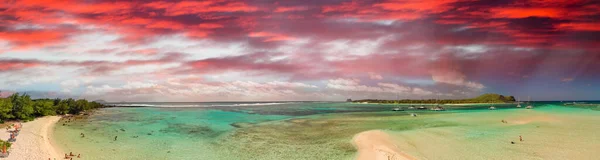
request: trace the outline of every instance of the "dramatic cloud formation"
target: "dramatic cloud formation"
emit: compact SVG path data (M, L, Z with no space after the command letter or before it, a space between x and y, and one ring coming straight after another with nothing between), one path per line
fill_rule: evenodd
M210 101L233 100L344 100L348 98L449 98L462 98L490 92L533 98L537 100L564 99L598 99L596 83L600 78L600 2L584 0L527 0L511 1L443 0L420 1L406 0L267 1L214 0L210 1L110 1L100 0L82 1L28 0L12 1L8 0L0 3L0 77L1 94L18 91L36 93L43 97L60 96L117 101Z

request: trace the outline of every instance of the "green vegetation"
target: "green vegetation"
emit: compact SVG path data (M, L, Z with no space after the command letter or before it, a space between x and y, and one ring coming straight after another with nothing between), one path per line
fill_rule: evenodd
M32 120L36 117L51 115L78 114L84 111L92 109L105 107L101 104L96 102L89 102L84 99L77 100L71 99L60 100L62 99L40 99L32 100L29 95L16 93L6 98L0 98L0 122L7 120L15 119L22 120Z
M7 141L0 140L0 152L5 145L6 147L7 150L13 145L9 142L5 142Z
M473 103L508 103L515 102L515 98L512 96L505 96L497 94L484 94L480 96L475 98L467 99L449 99L439 100L435 99L415 100L408 99L400 100L382 100L374 99L356 100L351 102L354 102L360 103L363 102L373 103L396 104L438 104L436 103L443 104L450 104Z

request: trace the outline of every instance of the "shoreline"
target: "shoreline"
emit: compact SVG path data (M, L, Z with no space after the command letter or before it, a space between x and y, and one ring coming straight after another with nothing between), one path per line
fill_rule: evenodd
M53 158L60 159L64 158L60 152L60 150L55 144L53 140L52 133L56 124L61 118L60 116L47 116L43 117L37 118L33 121L28 122L24 123L21 131L16 141L9 150L10 154L6 159L9 160L19 160L28 159L35 160ZM6 140L9 136L8 132L5 131L0 134L2 140Z
M415 160L415 158L399 150L399 149L393 142L392 138L388 134L383 131L379 130L373 130L369 131L365 131L355 135L353 139L353 145L357 148L357 152L356 159L359 160Z

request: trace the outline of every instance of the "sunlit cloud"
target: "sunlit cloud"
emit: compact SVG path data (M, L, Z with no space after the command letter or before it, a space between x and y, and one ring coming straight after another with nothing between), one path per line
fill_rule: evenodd
M506 1L493 3L467 0L412 1L396 0L370 1L250 1L227 0L217 1L11 1L0 5L0 75L0 90L23 91L36 91L119 101L186 101L243 100L343 100L350 97L395 99L399 95L415 98L463 98L482 93L523 94L537 90L535 99L544 99L545 94L559 89L535 87L569 83L563 87L581 87L572 90L597 90L593 82L600 77L600 41L600 24L597 19L600 14L600 3L591 1ZM564 97L590 96L562 92Z

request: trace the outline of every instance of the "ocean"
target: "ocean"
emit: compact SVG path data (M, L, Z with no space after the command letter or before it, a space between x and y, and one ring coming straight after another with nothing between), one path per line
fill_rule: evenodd
M408 110L409 105L377 104L360 104L340 102L205 102L203 103L113 103L119 107L101 109L90 115L60 120L54 130L54 140L64 152L73 152L87 159L225 159L229 160L248 159L353 159L357 152L352 143L353 136L361 132L376 129L385 131L398 139L394 142L403 151L420 159L500 159L505 158L528 159L544 159L548 156L577 156L581 158L590 158L599 154L580 147L600 148L600 138L592 131L600 131L600 127L597 123L600 118L599 105L571 106L563 106L561 102L534 102L535 109L515 108L516 104L494 105L498 110L487 110L490 105L446 106L447 111ZM509 143L517 135L526 135L532 146L517 148ZM563 149L565 153L553 155L551 149L562 148L568 146L577 147ZM565 145L547 141L563 137ZM391 111L397 107L403 107L406 111ZM503 119L508 120L511 125L500 123ZM410 113L416 113L418 117L412 117Z

